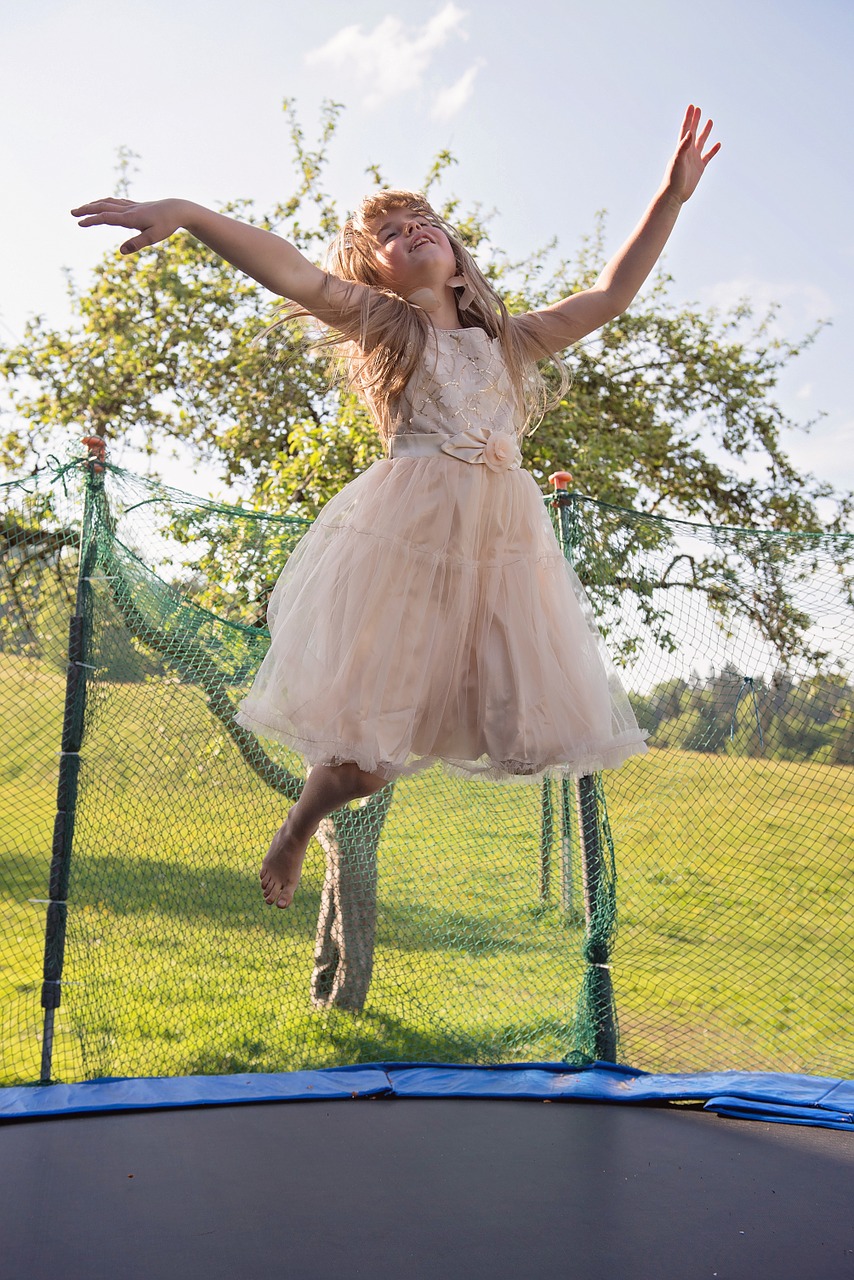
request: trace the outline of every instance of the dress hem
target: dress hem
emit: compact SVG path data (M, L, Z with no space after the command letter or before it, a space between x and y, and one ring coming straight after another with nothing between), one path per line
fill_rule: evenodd
M377 774L392 782L414 775L438 764L450 777L509 784L539 784L547 778L583 777L607 769L616 769L631 756L647 754L649 731L631 731L605 743L583 748L570 760L559 758L533 763L516 760L499 761L486 757L471 761L436 754L410 757L405 763L381 760L358 745L308 739L258 719L246 710L238 710L234 718L240 726L263 738L272 739L298 752L312 768L317 764L335 765L353 763L366 772Z

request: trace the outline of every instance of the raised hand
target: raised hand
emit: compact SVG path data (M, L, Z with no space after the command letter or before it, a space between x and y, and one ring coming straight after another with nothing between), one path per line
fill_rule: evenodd
M720 149L722 143L718 142L703 157L702 152L711 132L713 121L709 119L699 137L695 136L701 117L701 108L689 104L680 133L680 141L667 170L666 184L671 194L683 203L688 200L696 188L708 162Z
M166 239L185 223L186 202L179 199L168 199L141 204L125 198L107 198L79 206L71 211L72 216L81 219L79 226L110 225L136 229L142 233L120 245L121 254L129 254Z

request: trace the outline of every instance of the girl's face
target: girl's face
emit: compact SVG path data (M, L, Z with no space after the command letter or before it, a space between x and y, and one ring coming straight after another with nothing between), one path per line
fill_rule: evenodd
M427 216L407 208L397 208L384 213L369 222L368 229L374 241L376 263L382 280L404 297L419 287L441 287L456 274L457 269L452 246L444 231L431 223Z

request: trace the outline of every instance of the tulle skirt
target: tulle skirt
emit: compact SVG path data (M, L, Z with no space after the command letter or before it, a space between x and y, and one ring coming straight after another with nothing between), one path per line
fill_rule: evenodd
M449 773L502 782L535 782L547 774L577 776L617 765L648 749L579 579L560 549L534 477L522 469L500 472L441 455L378 460L336 495L294 549L274 588L267 610L272 641L250 691L240 704L236 719L247 729L295 748L310 764L352 762L392 780L440 761Z

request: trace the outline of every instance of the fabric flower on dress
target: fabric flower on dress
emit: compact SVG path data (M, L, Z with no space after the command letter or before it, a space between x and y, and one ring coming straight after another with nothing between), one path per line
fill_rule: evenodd
M522 456L515 438L506 432L492 430L484 424L479 424L445 440L440 447L442 451L463 461L470 463L482 463L495 473L520 468Z
M506 433L493 431L489 435L484 448L483 460L486 466L492 471L501 471L519 468L521 461L521 452L516 441Z

